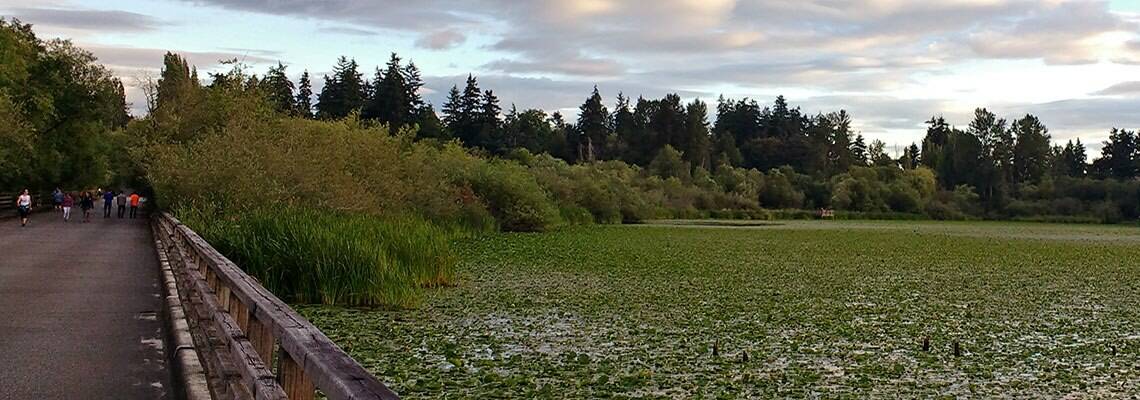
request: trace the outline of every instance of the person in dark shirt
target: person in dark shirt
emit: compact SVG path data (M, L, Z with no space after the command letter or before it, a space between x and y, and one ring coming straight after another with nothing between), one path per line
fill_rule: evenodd
M125 191L120 191L116 198L116 203L118 208L118 212L117 214L119 219L123 219L125 214L128 198Z
M89 192L83 192L81 199L81 208L83 211L84 218L83 222L86 223L90 222L90 218L91 212L94 207L94 196Z

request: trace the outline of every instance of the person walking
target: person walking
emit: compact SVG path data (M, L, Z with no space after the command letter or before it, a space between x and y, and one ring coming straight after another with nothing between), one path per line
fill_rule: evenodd
M135 219L136 217L140 201L140 197L137 192L133 192L129 198L130 204L130 219Z
M125 191L120 191L116 198L116 202L118 209L117 215L119 219L124 218L128 198Z
M62 202L64 195L61 189L57 187L52 194L53 204L55 210L61 210L62 206Z
M107 190L109 191L104 192L103 197L104 218L110 218L111 214L112 206L114 202L115 196L114 192L111 190Z
M25 227L28 223L31 210L32 202L28 189L23 189L17 199L16 205L21 221L21 227Z
M63 198L61 202L61 206L63 213L63 221L68 222L70 218L72 208L74 207L74 198L71 193L66 193Z
M83 222L86 223L90 222L91 211L94 207L94 196L89 192L83 192L81 199L81 208L83 212L84 217Z

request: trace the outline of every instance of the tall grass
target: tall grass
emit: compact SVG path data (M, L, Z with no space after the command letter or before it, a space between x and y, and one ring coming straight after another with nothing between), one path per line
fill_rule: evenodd
M180 210L178 214L188 226L197 231L217 249L261 282L266 288L290 302L350 305L380 305L401 307L414 305L424 287L447 285L453 282L456 257L450 249L446 230L417 217L382 217L291 207L259 209L226 214L189 209Z

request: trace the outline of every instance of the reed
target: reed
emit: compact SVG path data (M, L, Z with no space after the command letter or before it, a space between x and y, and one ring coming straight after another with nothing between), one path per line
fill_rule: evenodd
M290 302L323 304L406 307L416 303L423 288L453 284L456 258L449 246L448 231L416 216L387 217L322 210L283 207L258 209L233 213L210 212L197 209L181 209L177 214L188 225L197 231L216 248L274 293Z

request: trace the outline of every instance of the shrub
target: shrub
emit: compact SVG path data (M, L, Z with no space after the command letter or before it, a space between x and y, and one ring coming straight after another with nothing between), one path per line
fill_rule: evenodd
M558 211L544 191L538 184L533 175L529 174L521 165L503 160L493 160L492 162L479 164L469 178L471 187L477 195L487 203L491 213L498 221L503 229L514 231L541 231L551 229L561 223Z

